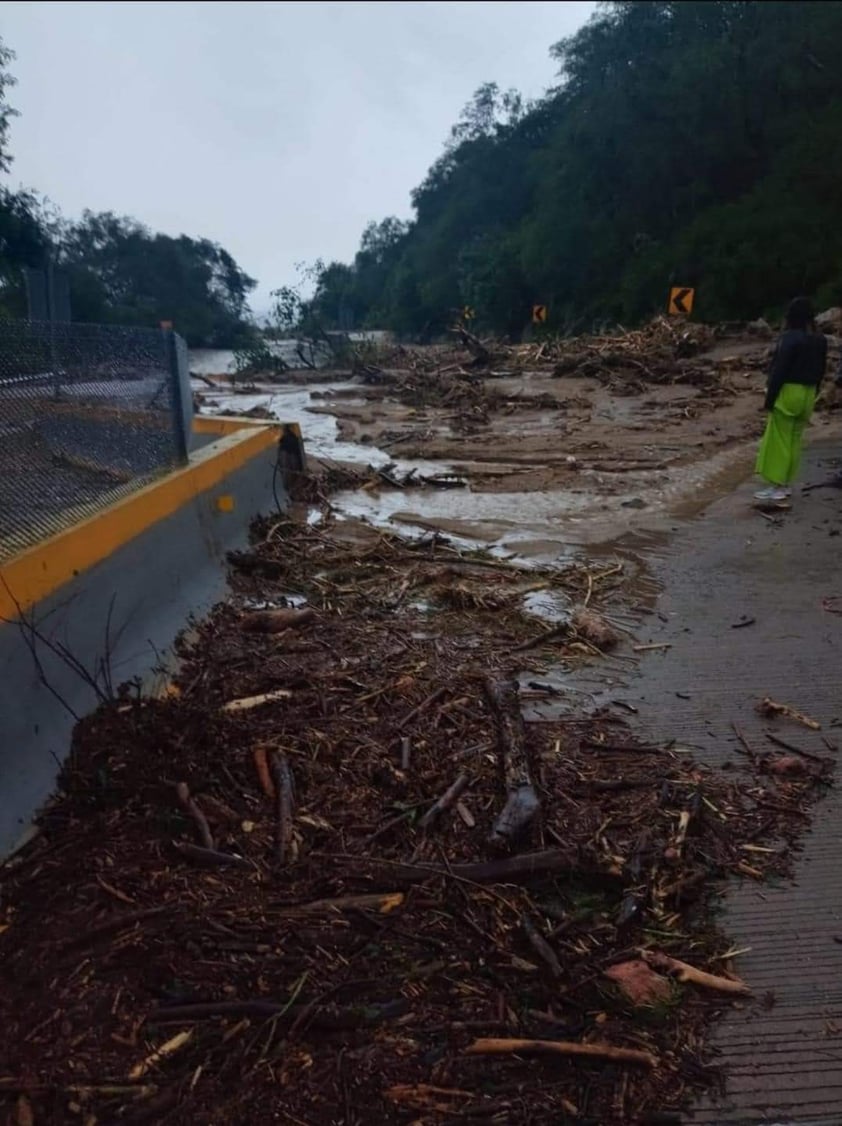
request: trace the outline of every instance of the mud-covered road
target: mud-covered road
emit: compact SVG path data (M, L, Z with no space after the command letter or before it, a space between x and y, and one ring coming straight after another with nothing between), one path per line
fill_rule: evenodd
M392 463L398 477L414 468L420 474L457 473L468 487L451 490L375 487L341 493L332 500L338 512L404 531L437 530L505 552L546 559L568 551L571 545L609 541L631 529L669 530L676 517L690 516L751 473L755 444L763 426L762 399L768 342L739 335L716 343L695 361L716 364L717 380L708 387L682 382L643 385L570 374L555 376L544 369L487 373L472 381L472 403L442 406L393 385L370 386L344 373L319 372L313 386L256 383L235 389L220 375L217 390L195 382L200 411L246 413L300 422L311 468L334 462L381 468ZM838 414L817 412L811 437L842 435ZM203 357L205 374L214 363Z

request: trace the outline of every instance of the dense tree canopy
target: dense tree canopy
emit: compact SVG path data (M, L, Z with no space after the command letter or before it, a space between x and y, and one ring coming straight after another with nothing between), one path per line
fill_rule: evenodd
M66 225L60 242L59 261L69 271L74 318L85 321L131 325L156 325L162 320L171 320L189 342L215 346L236 346L243 336L248 294L255 284L223 248L209 241L155 234L133 220L109 213L97 214L86 212L78 223Z
M369 227L353 265L330 264L321 274L315 296L321 313L338 325L338 306L353 310L354 322L420 335L443 328L462 305L475 308L480 326L517 334L528 321L532 303L548 304L551 328L581 327L607 318L633 322L663 308L670 284L696 285L698 314L705 319L742 318L776 310L796 291L812 291L821 302L842 303L842 57L842 2L639 1L602 4L585 28L551 48L559 69L558 85L530 106L492 84L481 87L451 133L443 152L412 197L416 217L406 225L393 220ZM371 233L383 231L383 250L370 253Z
M255 284L223 248L209 240L153 233L136 221L109 213L85 213L80 221L71 223L52 215L33 192L12 190L0 184L0 316L25 316L27 307L23 274L24 267L43 268L49 259L69 274L73 320L154 327L169 319L191 344L238 348L254 331L249 322L247 299ZM6 96L15 82L8 69L15 55L0 41L0 172L8 172L12 159L8 144L9 125L15 113Z

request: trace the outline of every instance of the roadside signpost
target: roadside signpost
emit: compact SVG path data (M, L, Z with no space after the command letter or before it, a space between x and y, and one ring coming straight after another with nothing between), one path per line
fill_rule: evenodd
M546 323L548 314L548 307L542 304L533 305L532 312L532 324L542 324Z
M695 293L695 289L691 287L672 287L669 294L668 311L669 315L686 315L691 313L693 306Z

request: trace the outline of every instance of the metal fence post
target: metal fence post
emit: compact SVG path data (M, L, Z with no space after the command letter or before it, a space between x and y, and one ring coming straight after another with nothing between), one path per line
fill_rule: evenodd
M183 397L185 393L189 394L189 377L187 373L182 373L179 359L177 335L172 328L163 328L163 335L170 380L170 404L177 460L182 463L187 463L189 450L188 416Z

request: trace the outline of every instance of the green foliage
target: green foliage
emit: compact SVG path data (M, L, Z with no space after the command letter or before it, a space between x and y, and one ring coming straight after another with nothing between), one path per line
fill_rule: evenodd
M5 45L4 41L0 37L0 172L8 171L11 165L12 158L8 149L8 134L11 118L17 115L17 111L10 105L7 99L7 91L16 84L16 80L9 72L8 67L15 57L14 52Z
M85 212L80 222L66 226L60 244L60 261L70 274L71 298L75 316L81 320L130 325L156 325L162 320L170 320L190 344L214 347L235 347L249 342L252 334L246 323L248 294L255 285L222 247L208 240L154 234L136 221L110 213Z
M260 374L279 375L289 370L289 365L262 339L256 338L253 342L234 350L235 373L236 377L242 376L246 377Z
M698 315L706 319L751 317L779 310L795 292L813 292L820 301L842 301L842 72L836 63L842 49L842 3L715 0L628 0L601 4L588 25L550 49L559 69L558 85L530 106L492 83L481 86L453 128L441 154L411 197L416 215L411 223L371 224L352 265L330 264L317 277L317 302L325 325L339 326L339 309L353 309L354 323L422 337L445 329L462 303L477 309L479 327L514 334L526 327L533 302L549 305L549 329L583 328L610 318L632 323L663 309L670 284L696 285Z
M250 346L256 335L249 321L247 297L256 284L221 246L208 240L155 234L134 220L109 213L85 213L78 223L65 223L50 212L34 193L0 187L0 315L20 317L27 313L23 267L44 267L50 258L68 270L74 320L155 327L162 320L170 320L190 344L233 348ZM12 160L8 145L9 125L16 112L7 101L7 91L16 82L7 69L15 54L0 41L0 172L8 171Z
M22 317L26 315L27 306L22 267L37 267L43 265L48 245L46 225L39 202L33 193L23 191L13 192L0 186L0 316Z

